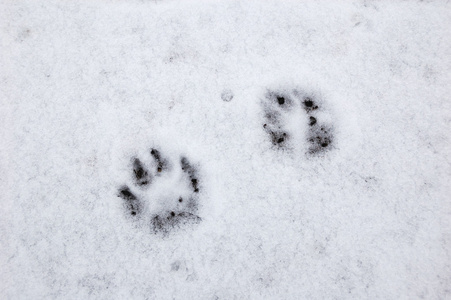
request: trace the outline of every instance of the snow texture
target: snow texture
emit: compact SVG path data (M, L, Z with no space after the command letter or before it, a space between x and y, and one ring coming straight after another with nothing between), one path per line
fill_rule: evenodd
M0 299L451 299L451 58L451 6L446 1L138 1L1 0L0 5L1 141Z

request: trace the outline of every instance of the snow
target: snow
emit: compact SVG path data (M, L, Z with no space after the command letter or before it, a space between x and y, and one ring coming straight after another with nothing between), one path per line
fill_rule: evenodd
M451 239L451 157L450 46L451 10L447 1L246 1L5 1L0 2L1 36L1 144L0 293L2 299L444 299L451 297L450 243ZM173 211L179 195L192 193L197 200L200 223L182 223L167 234L151 232L150 217L166 208ZM320 107L315 117L332 128L332 143L326 151L309 154L309 118L300 101L308 94ZM152 166L150 149L157 148L174 167L154 180L147 188L134 186L132 162L135 157ZM266 108L282 116L273 126L291 133L285 148L272 144L269 132L263 128ZM129 215L117 191L126 184L134 192L146 209L138 221ZM179 165L180 157L187 157L198 173L199 193L194 193ZM289 93L293 108L280 107L269 101L268 92Z

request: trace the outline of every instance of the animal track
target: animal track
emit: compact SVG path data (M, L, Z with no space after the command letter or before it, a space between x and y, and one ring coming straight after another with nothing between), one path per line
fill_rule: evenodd
M200 188L199 178L197 168L186 157L181 156L177 164L172 161L161 154L159 150L153 148L149 150L148 163L144 163L138 158L133 158L131 165L132 169L131 176L131 187L124 185L118 190L118 196L123 199L123 205L128 216L135 220L149 225L152 233L166 235L177 229L186 226L199 223L202 219L197 215L199 206L198 203L198 196Z
M330 149L333 144L333 126L324 121L320 121L322 116L327 115L327 112L323 110L319 102L312 97L298 90L290 91L267 91L263 104L264 112L264 122L263 127L269 136L273 146L279 149L285 149L289 148L292 137L297 133L292 130L298 130L294 128L289 129L290 117L300 118L296 111L300 106L307 115L308 119L308 127L306 140L308 144L308 154L318 154Z

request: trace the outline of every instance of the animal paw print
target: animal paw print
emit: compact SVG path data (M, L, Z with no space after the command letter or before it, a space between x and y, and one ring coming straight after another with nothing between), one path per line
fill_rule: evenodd
M328 114L320 105L319 101L298 90L290 91L267 91L263 104L264 108L264 121L263 128L267 133L274 147L278 149L285 149L289 148L292 137L296 134L296 128L289 128L290 118L302 118L297 112L304 111L307 115L307 123L308 127L306 141L308 144L307 154L318 154L330 149L333 143L333 126L325 121L320 120L322 116L327 116Z
M197 168L189 161L187 157L181 156L177 163L162 155L159 150L152 148L146 158L146 163L136 157L132 158L130 177L131 182L130 186L124 185L118 190L118 196L123 199L123 204L127 215L133 219L149 225L152 233L166 235L180 228L199 223L202 219L198 215L198 198L200 186Z

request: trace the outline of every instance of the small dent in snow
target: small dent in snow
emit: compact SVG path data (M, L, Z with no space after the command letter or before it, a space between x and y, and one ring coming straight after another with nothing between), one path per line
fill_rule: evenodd
M232 91L228 89L224 90L221 94L221 99L225 102L229 102L233 99L234 95Z
M171 271L178 271L180 269L181 263L181 262L177 260L178 261L173 262L171 265Z
M27 28L23 28L18 34L17 39L19 42L22 42L27 39L31 36L31 29Z

